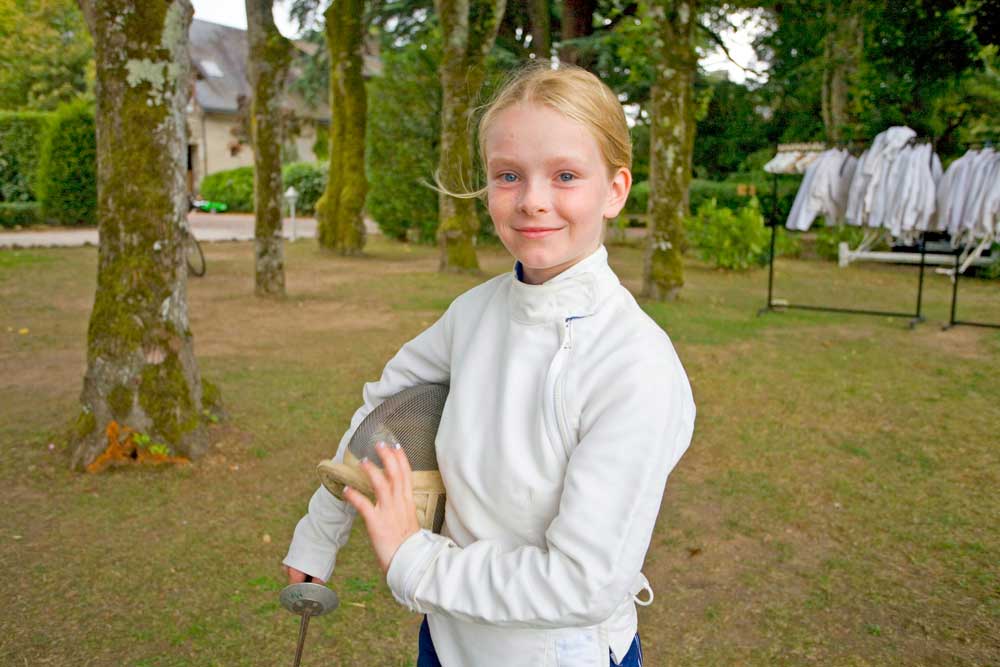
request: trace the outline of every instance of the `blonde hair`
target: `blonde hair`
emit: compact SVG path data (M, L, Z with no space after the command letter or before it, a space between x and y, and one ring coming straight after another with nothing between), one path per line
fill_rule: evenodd
M632 169L632 145L623 107L612 90L592 73L578 66L561 64L558 69L552 69L551 60L537 60L513 71L491 100L474 111L486 109L479 121L478 150L481 165L486 169L485 138L488 130L504 110L522 103L529 103L547 106L584 125L594 137L608 170L609 177L622 167ZM451 191L440 183L440 166L434 173L435 185L429 186L441 193L461 199L481 198L489 188L485 186L475 190L460 192Z

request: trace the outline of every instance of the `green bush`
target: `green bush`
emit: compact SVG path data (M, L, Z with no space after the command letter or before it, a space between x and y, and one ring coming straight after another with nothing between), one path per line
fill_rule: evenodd
M756 195L760 204L760 209L767 219L772 214L780 224L784 224L790 212L802 180L802 176L794 175L778 175L776 212L774 208L774 175L761 171L729 174L724 182L729 183L753 185L756 189Z
M213 173L204 177L199 188L199 193L201 197L210 201L226 203L229 211L252 212L254 208L254 169L251 165Z
M299 194L296 206L296 212L307 215L315 214L315 206L317 201L322 194L326 186L328 163L315 164L304 162L296 162L286 165L282 168L283 186L286 190L290 187L294 187Z
M0 202L0 228L10 228L20 226L29 226L37 224L41 222L40 204L37 202Z
M987 279L996 280L1000 280L1000 243L995 243L991 246L990 255L994 261L990 264L983 268L980 275Z
M254 167L248 166L213 173L203 178L199 190L200 197L210 201L226 203L229 211L238 212L254 212ZM300 194L296 204L296 214L312 215L315 211L315 204L325 188L327 173L327 165L302 162L294 162L282 167L283 189L293 186Z
M438 221L438 193L423 184L431 181L437 165L440 136L441 94L437 71L440 49L440 38L436 32L429 35L427 40L416 40L397 49L383 52L384 75L368 81L368 114L366 138L366 171L369 184L365 208L386 236L403 240L412 228L423 242L434 242ZM421 51L420 42L427 43L427 48Z
M35 112L0 112L0 202L21 202L34 201L36 197L32 185L36 176L38 159L42 140L51 117L51 113Z
M749 203L735 211L718 205L717 200L711 199L699 206L696 214L685 221L685 227L688 240L696 249L702 259L713 263L716 267L725 269L746 270L752 267L768 264L770 253L770 230L765 226L758 199L750 198ZM797 253L798 241L780 233L776 252L780 255Z
M624 212L628 214L646 214L648 211L649 189L649 184L646 180L633 183L628 199L624 208Z
M690 210L697 211L708 202L714 200L718 206L735 210L741 208L747 204L751 196L747 194L738 195L738 183L733 183L700 179L692 179L689 189L689 198Z
M35 188L38 200L42 203L42 215L46 221L68 225L95 225L97 204L96 187L96 142L94 112L89 102L82 100L60 106L53 114L52 119L45 132L37 168L37 178Z
M839 244L846 241L851 248L858 247L865 233L866 228L847 225L824 226L816 227L816 242L815 246L816 254L824 259L837 261L839 256Z

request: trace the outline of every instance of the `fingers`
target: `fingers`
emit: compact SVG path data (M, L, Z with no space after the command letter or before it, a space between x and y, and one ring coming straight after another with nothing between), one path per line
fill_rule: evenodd
M375 491L377 502L382 503L388 498L388 494L394 493L404 498L412 498L412 479L410 466L405 453L402 449L381 442L376 444L376 448L384 468L380 469L371 462L363 459L361 466L367 473Z
M403 483L403 489L404 497L409 498L413 498L412 478L412 470L405 452L400 448L395 450L398 456L400 465L399 466Z
M386 475L392 488L404 498L412 498L412 473L406 454L399 445L387 445L377 448L384 465Z
M288 578L290 584L306 582L307 575L303 572L297 569L283 565L282 567ZM313 576L312 581L315 583L322 584L326 583L323 580Z
M343 494L344 499L358 511L367 524L374 516L375 508L369 499L363 494L355 489L345 486Z
M390 484L384 471L377 466L366 457L360 461L359 465L367 475L372 486L377 504L383 504L391 491Z
M385 471L390 483L395 491L401 485L402 479L398 454L402 451L396 450L390 445L386 443L379 443L377 450L382 461Z

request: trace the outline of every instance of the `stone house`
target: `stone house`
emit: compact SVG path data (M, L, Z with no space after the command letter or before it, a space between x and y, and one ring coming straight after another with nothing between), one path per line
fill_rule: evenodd
M191 23L189 48L192 62L193 90L187 109L188 138L187 179L189 192L197 193L200 182L207 174L244 166L253 166L254 160L253 149L248 136L248 116L251 91L247 73L248 42L246 30L195 19ZM293 129L282 150L289 161L316 161L314 146L318 138L325 140L329 119L329 108L325 102L313 108L298 94L289 91L284 105L294 117ZM377 42L368 39L365 46L364 73L366 77L380 73ZM307 53L316 48L312 43L295 41L295 47ZM294 64L289 76L293 80L296 75Z

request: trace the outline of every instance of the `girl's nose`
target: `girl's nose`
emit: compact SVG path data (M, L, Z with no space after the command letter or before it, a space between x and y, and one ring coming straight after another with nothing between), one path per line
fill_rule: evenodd
M545 185L533 184L529 179L525 184L518 206L520 212L526 215L533 215L542 214L548 212L550 206L548 189Z

